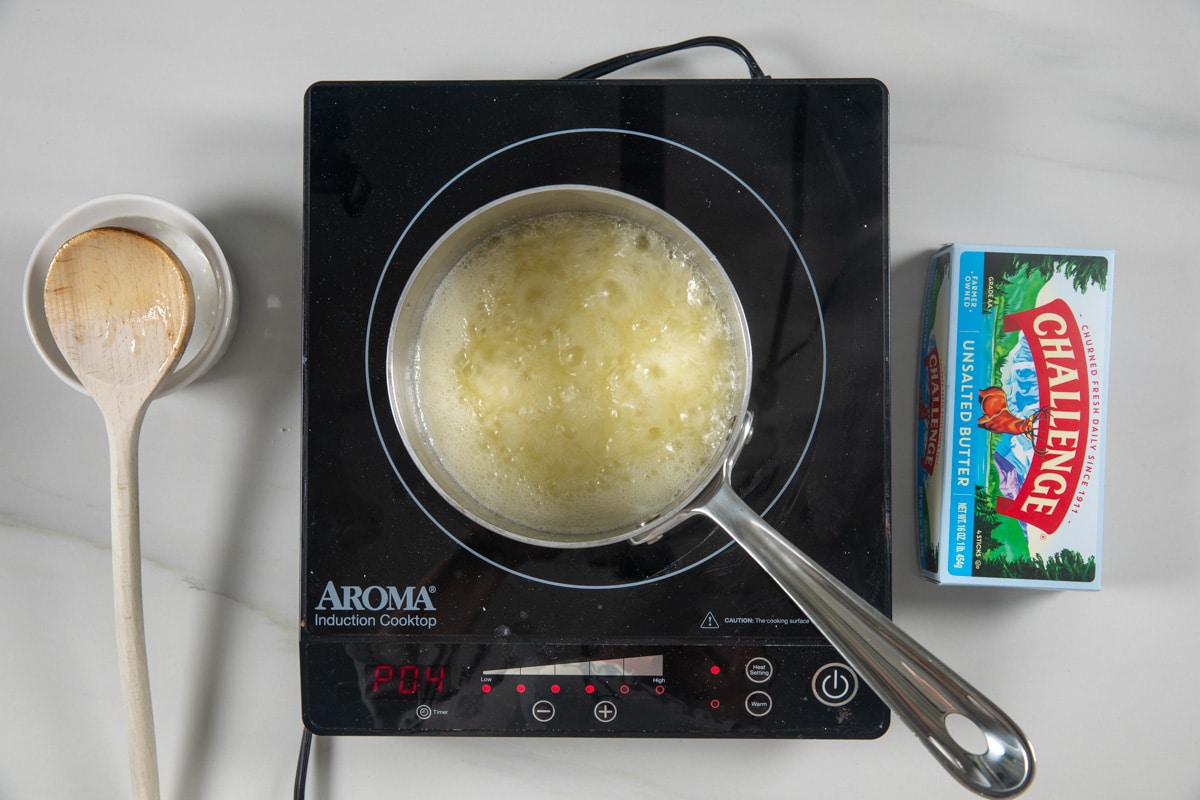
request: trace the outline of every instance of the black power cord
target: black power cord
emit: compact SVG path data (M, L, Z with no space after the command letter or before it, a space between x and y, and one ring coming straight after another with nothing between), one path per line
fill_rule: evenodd
M685 40L677 43L635 51L614 57L583 68L563 76L562 80L594 80L622 68L650 59L697 47L720 47L736 53L745 63L752 79L763 79L770 78L762 70L753 56L742 44L730 38L718 36L706 36Z
M701 47L720 47L736 53L745 63L752 79L769 79L748 49L735 40L718 36L706 36L686 40L672 44L629 52L591 65L563 76L561 80L595 80L615 71L640 62L689 49ZM303 732L297 764L294 788L294 800L304 800L312 741L312 734L306 727Z
M303 731L295 778L294 791L294 800L304 800L305 794L309 760L312 742L312 734L306 727Z

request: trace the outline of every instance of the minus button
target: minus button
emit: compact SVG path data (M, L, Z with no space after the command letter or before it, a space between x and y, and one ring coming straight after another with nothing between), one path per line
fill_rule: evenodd
M537 722L545 723L550 721L554 718L556 711L555 706L550 702L546 700L539 700L533 706L531 710L531 714Z

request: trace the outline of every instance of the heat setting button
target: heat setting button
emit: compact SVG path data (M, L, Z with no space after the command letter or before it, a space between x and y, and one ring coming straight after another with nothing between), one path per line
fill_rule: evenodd
M774 676L774 665L770 660L764 657L756 657L748 661L745 667L745 674L748 680L756 684L763 684L768 682Z
M827 706L834 707L842 706L848 703L855 697L858 687L858 677L849 666L845 664L835 662L826 664L819 668L813 677L812 684L813 691L818 701Z

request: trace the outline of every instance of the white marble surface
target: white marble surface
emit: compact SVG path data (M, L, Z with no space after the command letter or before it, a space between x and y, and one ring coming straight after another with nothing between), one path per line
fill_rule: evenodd
M404 4L369 2L8 2L0 3L0 281L6 299L0 325L0 664L0 798L122 797L128 792L108 585L106 444L98 411L41 364L23 328L19 290L26 261L43 230L76 203L111 192L140 192L171 200L198 215L222 242L241 288L240 328L228 354L201 382L152 406L143 434L143 527L148 636L165 797L182 800L287 797L300 733L296 632L299 560L300 430L301 109L304 89L316 79L548 78L619 52L714 32L742 40L773 76L876 76L890 86L895 478L895 618L1019 719L1036 744L1040 770L1028 798L1200 798L1199 682L1200 532L1192 510L1198 471L1197 240L1200 199L1200 8L1196 1L1124 2L708 2L619 0L579 7L556 0ZM1100 594L954 590L926 584L916 573L910 467L918 303L929 248L948 240L1110 247L1118 252L1106 499L1105 587ZM833 797L953 798L966 795L899 725L876 742L765 742L321 739L315 749L309 797ZM745 74L734 56L711 50L628 71L630 77L736 77Z

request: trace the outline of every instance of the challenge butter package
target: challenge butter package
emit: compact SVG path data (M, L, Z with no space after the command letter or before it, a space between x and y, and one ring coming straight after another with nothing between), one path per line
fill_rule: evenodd
M944 246L932 259L923 315L917 427L917 503L920 565L927 578L945 584L994 585L1065 589L1100 589L1106 397L1114 254L1110 251L957 245Z

